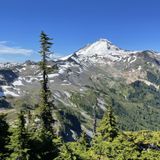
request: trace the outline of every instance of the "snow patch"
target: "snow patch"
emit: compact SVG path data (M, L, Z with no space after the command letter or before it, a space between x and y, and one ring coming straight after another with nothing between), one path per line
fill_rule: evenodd
M68 59L68 58L72 56L72 54L69 55L64 57L59 58L59 60L63 60L64 61Z
M64 90L65 95L69 98L71 97L71 94L69 92L65 91Z
M93 137L93 132L89 130L83 125L81 125L82 130L90 137Z
M71 83L65 83L67 84L62 83L61 85L71 85Z
M130 60L130 64L136 61L137 59L137 57L135 55L134 58L131 62Z
M18 80L13 82L13 85L16 86L22 86L23 84L21 80L20 79Z
M106 104L103 99L99 98L97 98L98 104L98 105L101 109L105 111L106 109L105 104L106 106Z
M138 70L141 70L142 68L142 66L140 66L139 65Z
M72 134L73 139L76 140L77 138L77 134L76 136L75 130L74 132L71 128L70 130Z
M54 81L55 80L50 80L50 83L53 83Z
M86 112L82 111L81 114L82 116L88 119L90 119L90 117Z
M59 74L57 73L53 73L55 74L50 74L49 73L48 78L53 78L59 76Z
M9 95L14 97L18 97L19 95L15 93L14 92L9 90L10 89L14 89L12 87L8 86L1 86L3 91L4 95Z

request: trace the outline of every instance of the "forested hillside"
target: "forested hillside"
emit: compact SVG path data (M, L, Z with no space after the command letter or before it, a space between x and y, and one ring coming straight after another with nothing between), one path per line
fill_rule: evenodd
M49 60L51 52L52 40L42 31L40 38L40 51L41 61L38 63L28 61L22 65L15 65L3 66L0 72L0 78L1 88L0 93L1 97L0 102L1 107L0 122L0 159L5 160L103 160L127 160L131 159L150 160L160 160L160 120L159 116L160 110L160 99L159 78L160 68L159 55L149 51L143 52L134 52L122 50L106 40L101 40L78 51L69 57L54 61ZM8 67L11 69L3 69Z

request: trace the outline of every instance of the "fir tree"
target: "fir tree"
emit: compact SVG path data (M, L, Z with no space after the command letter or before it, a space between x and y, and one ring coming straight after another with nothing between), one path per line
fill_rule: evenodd
M51 41L52 39L48 37L48 35L43 32L41 32L40 38L41 50L40 52L42 59L40 63L40 68L42 73L42 77L41 86L40 101L38 105L37 106L37 112L35 122L37 123L35 128L36 132L32 133L32 137L30 139L29 143L31 147L31 149L30 153L34 159L48 160L52 160L53 158L57 157L59 151L58 148L60 144L59 143L58 138L55 134L53 129L53 125L55 121L53 117L52 116L53 103L51 103L50 99L51 95L51 91L49 90L48 83L48 66L47 68L49 56L51 53L50 49L52 45Z
M45 130L39 130L32 134L31 135L29 140L29 144L31 151L30 149L29 153L31 156L31 160L38 160L36 159L43 160L51 160L57 157L59 152L59 147L61 144L59 139L57 138L59 137L52 137L54 136L50 133L52 132L48 132Z
M15 127L13 128L12 135L10 137L10 142L8 146L9 150L10 148L11 153L10 157L6 160L27 160L29 159L29 155L28 153L29 149L28 144L28 136L25 126L25 119L24 114L21 110L20 114L18 114L18 120Z
M96 135L97 121L97 115L96 110L97 106L97 98L96 101L96 105L94 106L93 107L93 135Z
M76 143L72 142L73 143L68 144L70 143L63 143L63 144L60 149L60 153L58 157L54 159L57 160L83 160L80 156L80 155L75 152L75 148L73 148Z
M54 120L52 116L51 107L52 104L49 101L49 100L51 93L48 86L48 72L47 74L48 69L47 65L47 61L51 52L50 50L52 43L49 41L53 40L47 36L44 32L41 32L40 38L41 48L40 54L41 54L42 59L40 63L40 67L42 72L42 76L43 78L41 82L42 85L41 90L40 98L39 109L39 117L41 120L42 126L44 130L49 131L52 133L53 133L53 126Z
M117 137L118 133L118 129L116 127L116 123L115 118L113 114L112 108L110 107L109 106L101 121L100 122L99 126L97 128L96 134L94 138L93 139L91 150L92 151L93 150L96 156L96 159L99 160L104 159L105 156L106 158L106 146L107 146ZM92 154L93 158L93 159L95 158L94 154ZM91 153L93 152L89 152Z
M86 133L83 131L81 135L81 136L78 141L79 147L81 150L86 152L88 150L89 146L89 140Z
M98 128L97 129L97 136L101 136L103 139L103 140L107 141L111 141L118 135L118 131L116 122L115 118L113 114L112 108L110 107L109 106L106 112L103 117L103 118L100 123Z
M6 121L6 116L5 114L1 114L0 117L0 157L2 160L5 159L6 155L8 151L8 149L6 147L7 143L8 145L9 139L9 130L8 132L9 127L8 123Z

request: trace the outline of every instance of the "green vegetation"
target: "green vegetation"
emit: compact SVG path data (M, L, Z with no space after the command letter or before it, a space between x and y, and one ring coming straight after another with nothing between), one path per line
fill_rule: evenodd
M51 39L43 32L41 32L40 41L41 45L41 49L40 53L42 57L42 59L40 63L40 67L42 72L42 79L41 84L42 84L40 96L40 101L36 106L36 111L35 117L33 120L34 126L32 131L31 129L32 134L30 141L31 152L30 153L34 158L32 159L52 160L58 153L58 147L59 140L56 135L54 130L53 127L55 121L52 115L52 110L54 106L50 100L51 93L48 87L48 73L47 60L50 53L50 49L52 44L50 41ZM36 153L33 147L31 146L38 147L36 151ZM33 132L33 130L35 131L37 132Z
M5 114L1 114L0 117L0 156L2 160L4 160L6 157L8 153L7 145L9 141L9 126L7 122L6 121L6 116Z
M60 150L61 150L59 157L57 158L58 160L62 159L62 160L66 159L71 160L114 160L116 159L121 160L127 160L136 159L143 160L141 159L150 160L159 160L160 156L160 142L159 135L160 137L160 132L147 131L133 132L123 132L119 131L116 127L116 122L111 108L109 108L103 118L100 122L98 126L96 135L89 141L88 142L87 136L83 133L81 137L76 141L74 142L70 142L66 143L62 146Z
M41 82L42 85L40 93L40 102L37 107L38 112L37 115L40 120L42 129L43 130L53 133L53 129L52 128L54 121L53 117L52 116L52 108L51 108L53 104L50 102L49 101L50 95L51 97L51 92L48 87L48 75L47 68L48 70L47 63L47 59L49 55L51 53L50 49L52 44L50 41L51 39L43 32L42 32L40 37L41 49L40 53L42 57L42 59L40 63L40 67L42 72L42 78L43 78Z
M159 71L152 72L148 71L147 74L148 80L152 82L153 83L158 84L156 85L160 85L160 76ZM156 72L156 73L155 74L155 72Z
M28 153L29 149L28 142L29 138L25 127L25 120L24 113L21 112L18 116L18 120L17 123L16 123L14 128L12 128L12 133L10 137L10 141L8 147L8 148L10 152L9 158L7 158L7 160L11 160L20 159L27 160L29 159L29 155Z
M44 131L33 134L30 128L28 131L26 122L24 118L24 114L22 112L18 117L17 126L13 127L11 136L9 136L8 131L8 127L4 127L8 133L0 137L5 140L0 142L5 142L1 148L1 159L14 160L16 159L29 160L47 159L56 160L110 160L120 159L125 160L133 159L146 160L159 160L160 156L160 132L150 131L128 132L122 132L117 129L116 121L111 107L107 109L107 110L103 118L100 122L96 130L96 135L90 139L84 131L76 141L64 143L58 138L56 139L52 137L49 132ZM3 120L0 124L1 127L3 123L8 126L3 117L1 116ZM10 151L6 152L8 147ZM8 141L10 137L10 142ZM58 150L55 148L59 148Z
M87 90L81 94L79 93L73 92L69 100L76 106L73 110L71 106L65 106L62 102L56 103L56 107L51 99L51 92L48 86L48 74L53 68L48 68L47 63L51 45L52 45L51 40L43 31L40 36L41 50L40 52L42 59L40 63L40 67L42 74L41 89L39 97L39 102L31 104L24 100L24 102L17 100L14 105L18 104L16 108L19 112L18 116L13 115L9 110L6 112L11 119L15 118L17 120L9 125L6 120L6 115L2 114L0 116L0 159L5 160L160 160L160 130L160 120L159 116L160 110L160 91L153 86L149 86L139 80L129 85L122 83L123 79L116 79L108 77L103 79L99 78L98 83L94 84L94 87L86 86ZM159 78L148 72L148 77L159 85ZM89 136L87 132L88 127L92 131L94 127L94 134ZM147 128L157 131L142 130ZM98 125L93 122L98 121ZM84 127L84 131L82 131L82 126Z
M107 106L112 106L114 112L117 118L118 122L118 127L120 130L131 131L137 131L146 129L151 130L156 130L154 131L160 130L160 115L159 117L160 111L160 90L157 89L153 86L149 86L145 84L146 83L140 81L136 81L130 85L126 84L125 86L123 81L121 80L118 81L114 80L115 83L114 83L111 88L109 83L108 85L108 80L103 79L103 83L99 80L101 85L97 85L97 89L93 88L88 89L86 92L82 93L73 93L70 99L77 107L87 112L87 114L93 117L93 106L96 105L96 98L101 98ZM102 118L104 112L105 104L103 108L99 106L96 107L97 113L97 118L100 119ZM95 96L94 92L98 92L97 96ZM90 121L87 122L90 123Z

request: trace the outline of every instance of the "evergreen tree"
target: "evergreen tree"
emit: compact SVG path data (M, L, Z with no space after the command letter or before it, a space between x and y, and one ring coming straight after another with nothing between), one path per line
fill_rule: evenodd
M43 78L41 82L42 85L41 90L40 98L39 109L39 117L41 120L41 124L43 129L52 133L53 133L53 126L54 120L52 116L51 106L53 106L54 105L50 103L49 100L51 93L48 86L48 73L47 61L51 52L50 50L52 43L49 41L53 40L47 36L44 32L41 32L40 38L41 48L40 55L41 53L42 59L40 63L40 67L42 72L42 76Z
M128 137L127 135L123 133L119 133L117 137L116 136L112 142L106 142L106 146L105 144L104 149L105 157L106 157L111 160L120 159L124 159L129 160L134 159L138 159L138 158L140 154L139 154L137 145L135 143L133 138L132 137Z
M97 129L97 136L101 136L103 139L103 140L107 141L111 141L118 135L118 131L116 122L115 118L113 114L113 111L111 107L108 107L108 108L106 112L103 117L103 118L100 123L98 128Z
M118 130L116 126L116 123L115 118L113 114L112 108L110 107L109 106L101 121L100 122L99 126L97 127L97 131L95 137L93 139L91 151L92 151L93 149L94 153L90 152L92 155L90 156L94 159L100 160L103 159L105 160L106 154L106 146L111 143L118 134Z
M35 159L46 160L51 160L56 157L57 157L59 151L58 148L60 144L59 143L58 138L54 132L53 127L53 125L55 121L52 115L53 103L51 103L50 99L51 95L51 91L49 90L48 83L48 66L47 68L49 56L51 53L50 49L52 44L50 41L52 40L52 39L48 37L48 35L43 32L41 32L40 38L41 50L40 52L42 59L40 63L40 68L42 72L42 79L41 83L42 87L41 86L40 100L39 104L37 106L37 112L36 116L35 123L37 123L35 127L36 132L35 133L33 132L29 142L31 149L30 153L32 156L33 160Z
M57 137L53 137L53 135L49 132L39 129L41 130L36 131L36 132L31 134L29 141L29 145L31 149L29 152L29 153L31 156L30 160L51 160L57 157L59 152L59 148L61 144L59 138Z
M96 135L97 121L97 115L96 111L97 105L96 107L97 103L97 97L96 99L96 105L93 106L93 134Z
M75 150L75 143L76 145L78 144L73 142L71 143L63 143L63 144L60 149L60 153L58 157L54 159L57 160L82 160L84 159L80 157L80 155L75 152L76 148Z
M28 142L28 136L25 126L25 119L24 114L21 110L20 114L18 114L18 120L16 124L13 129L12 134L10 137L10 142L8 146L9 150L10 148L11 154L7 160L29 160L29 156L28 151L29 151Z
M75 153L81 157L81 158L86 160L90 160L90 159L87 152L88 152L88 151L90 147L89 139L86 133L83 131L80 138L79 138L77 142L75 142L75 148L74 146Z
M6 115L4 114L0 114L0 157L2 160L5 159L6 155L8 151L8 149L6 147L7 143L8 145L9 139L9 130L8 132L9 127L8 123L6 121Z
M85 150L86 151L89 146L89 140L86 133L83 131L81 135L81 136L78 141L81 146L82 146L83 150Z
M89 141L87 136L85 132L82 132L81 136L77 141L65 143L66 142L63 142L61 147L60 149L60 153L58 157L57 156L56 160L90 160L90 159L87 154L87 152L90 146L89 145Z

